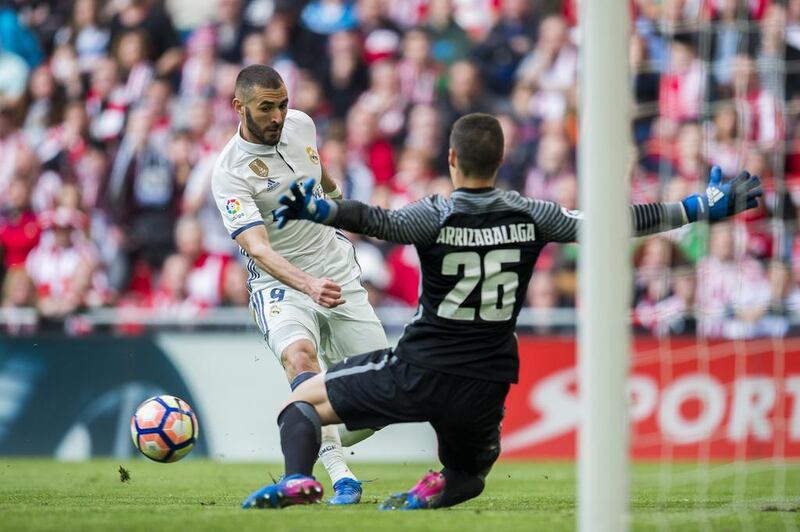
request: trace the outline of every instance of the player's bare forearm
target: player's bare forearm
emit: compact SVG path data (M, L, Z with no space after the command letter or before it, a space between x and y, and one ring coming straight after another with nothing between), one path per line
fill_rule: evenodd
M331 308L345 303L341 296L341 287L329 279L320 279L308 274L294 265L272 248L266 229L262 224L246 230L236 236L236 241L248 255L252 258L256 265L276 280L289 287L306 294L320 305Z
M253 259L257 266L274 278L287 286L307 294L313 278L305 272L295 266L281 255L275 251L272 247L268 246L256 246L254 250L248 253Z
M322 167L321 172L321 178L320 182L324 193L331 199L340 199L342 196L341 190L337 182L332 178L330 176L324 167Z

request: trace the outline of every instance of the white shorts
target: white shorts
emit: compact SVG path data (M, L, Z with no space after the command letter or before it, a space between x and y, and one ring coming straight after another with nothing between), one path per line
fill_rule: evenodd
M307 295L288 287L274 287L255 292L251 296L251 309L269 349L280 362L283 351L291 344L305 338L313 343L323 369L348 357L389 347L388 341L382 326L368 300L366 291L357 279L342 286L342 297L347 302L332 309L319 306Z

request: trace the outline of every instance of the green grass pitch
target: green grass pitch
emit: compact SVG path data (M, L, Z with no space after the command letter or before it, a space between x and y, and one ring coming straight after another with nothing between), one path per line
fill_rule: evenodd
M138 459L121 461L97 460L81 463L65 463L48 460L0 459L0 530L162 531L327 531L342 530L397 531L493 531L574 530L576 522L575 469L572 463L500 463L494 468L483 496L455 508L435 511L399 512L378 512L377 505L387 494L409 488L431 464L357 464L353 466L362 479L375 479L365 486L364 501L356 507L329 507L323 504L279 510L243 511L238 506L247 494L281 472L280 466L273 464L232 464L190 459L180 463L164 465ZM719 464L704 466L675 465L668 476L659 464L634 466L631 502L633 530L797 530L800 526L800 463L778 468L762 462L739 467ZM130 472L131 480L122 483L118 469L121 464ZM318 478L326 479L325 488L330 489L324 471L317 471Z

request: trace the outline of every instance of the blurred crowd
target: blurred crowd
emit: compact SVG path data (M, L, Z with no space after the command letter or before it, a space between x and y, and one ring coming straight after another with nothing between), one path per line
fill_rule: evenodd
M274 65L286 81L291 106L307 113L316 121L322 162L349 197L395 209L430 193L450 193L446 156L448 129L462 114L484 110L500 118L507 146L498 186L578 209L576 172L578 16L575 0L49 0L0 0L0 273L3 309L34 307L44 323L103 307L190 314L221 306L247 306L246 273L208 192L215 156L235 132L239 120L230 105L238 69L253 63ZM693 334L729 338L787 334L800 307L800 240L796 231L800 189L800 0L631 0L634 33L629 47L633 109L630 180L634 202L674 201L703 188L711 164L720 165L728 176L743 168L762 176L767 192L760 208L734 221L710 226L699 224L631 243L635 271L634 320L638 327L656 334ZM383 306L416 306L419 274L415 249L353 237L372 303ZM527 305L538 310L576 306L576 245L547 247L529 289ZM540 326L539 332L560 333L559 327Z

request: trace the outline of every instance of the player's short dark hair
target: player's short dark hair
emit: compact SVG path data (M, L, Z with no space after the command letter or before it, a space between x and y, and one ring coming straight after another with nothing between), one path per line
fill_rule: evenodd
M266 65L255 64L243 68L239 73L236 80L235 93L238 97L245 94L255 87L270 89L278 89L284 85L284 81L278 72L273 68Z
M484 178L491 177L498 169L502 161L504 149L504 138L502 129L498 120L493 116L483 113L473 113L461 117L454 123L450 136L450 146L454 150L461 172L465 177Z

